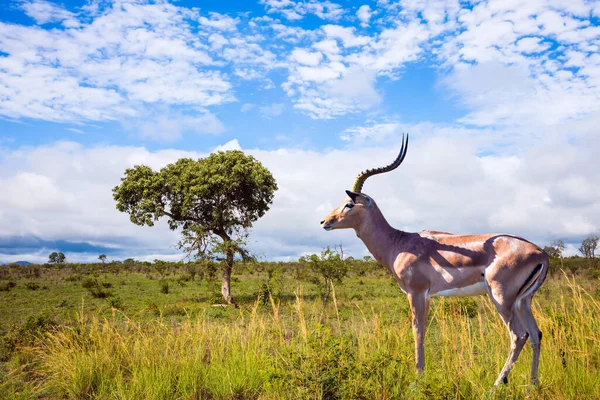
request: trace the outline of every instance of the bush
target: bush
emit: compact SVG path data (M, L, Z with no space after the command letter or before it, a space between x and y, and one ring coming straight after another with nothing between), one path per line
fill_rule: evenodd
M166 305L162 311L162 315L165 317L172 316L184 316L188 315L183 305L177 304L174 304L170 305Z
M89 277L82 282L82 287L86 289L90 289L95 287L98 286L98 282L96 279Z
M73 274L75 275L71 275L65 278L65 281L69 282L73 282L81 280L81 276L77 274Z
M44 336L46 332L47 332L58 324L51 318L43 314L36 316L30 316L23 325L19 326L13 325L10 329L8 333L4 336L0 342L0 362L8 361L11 355L18 346L30 346L35 343L38 339Z
M324 305L328 303L330 296L333 282L341 283L343 279L348 274L348 265L343 259L340 253L327 247L326 249L322 250L320 255L314 254L304 256L299 259L300 263L306 264L313 272L312 282L317 285L321 293L321 297Z
M34 291L40 288L40 285L35 282L30 282L32 281L25 283L25 287L30 290Z
M180 286L185 286L186 284L186 282L190 282L192 279L191 275L187 274L182 274L184 275L179 276L176 281Z
M104 290L105 289L101 286L99 285L88 289L89 293L95 298L106 298L112 296L112 295L113 294L108 291Z
M97 279L89 277L82 282L82 287L88 290L92 297L97 298L106 298L112 296L112 294L104 288L111 287L113 285L104 283L105 284L100 284Z
M8 292L9 291L13 288L16 287L16 283L13 281L10 281L6 282L0 283L0 291L4 291Z
M159 282L160 286L161 293L166 294L170 293L169 292L169 282L165 280L162 280Z
M118 297L114 297L109 300L109 305L113 308L117 309L122 310L123 308L122 300Z

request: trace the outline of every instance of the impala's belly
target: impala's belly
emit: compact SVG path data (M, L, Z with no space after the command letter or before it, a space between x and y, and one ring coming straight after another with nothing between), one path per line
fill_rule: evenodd
M458 288L450 288L436 292L430 292L426 295L429 297L438 296L471 296L487 294L487 289L485 284L483 280L474 284Z
M484 280L484 276L485 266L479 266L457 267L445 268L435 265L432 271L436 271L430 275L430 286L428 296L470 296L486 294L487 290Z

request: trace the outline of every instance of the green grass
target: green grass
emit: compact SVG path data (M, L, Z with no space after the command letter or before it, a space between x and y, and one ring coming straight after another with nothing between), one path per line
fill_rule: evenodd
M442 399L450 398L527 399L600 399L600 281L566 279L563 275L548 279L534 300L534 311L543 334L539 388L528 385L531 351L527 345L504 387L492 388L495 380L508 354L508 333L486 297L435 299L432 304L426 341L426 373L420 376L414 372L414 347L407 301L390 277L377 275L354 276L335 287L335 299L324 309L317 287L284 273L275 296L263 301L259 296L268 277L260 273L237 275L232 288L240 308L212 306L218 283L185 281L179 271L165 276L140 272L95 274L95 283L82 284L91 276L62 271L45 271L38 277L17 278L9 291L0 291L0 326L6 359L0 366L0 398L91 399ZM102 287L110 295L98 299L85 287ZM30 291L24 283L33 281L41 287ZM164 293L162 282L168 281L169 293Z

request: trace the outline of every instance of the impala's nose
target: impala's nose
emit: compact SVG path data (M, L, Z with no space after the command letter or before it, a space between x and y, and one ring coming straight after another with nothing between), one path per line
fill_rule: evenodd
M325 221L323 220L319 223L322 225Z

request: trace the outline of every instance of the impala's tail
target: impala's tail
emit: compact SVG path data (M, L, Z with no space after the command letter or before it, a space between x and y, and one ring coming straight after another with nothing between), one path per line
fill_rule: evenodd
M544 260L535 266L529 276L525 281L519 290L517 297L518 301L524 298L531 297L539 288L545 280L548 272L549 262L548 258L544 253Z

